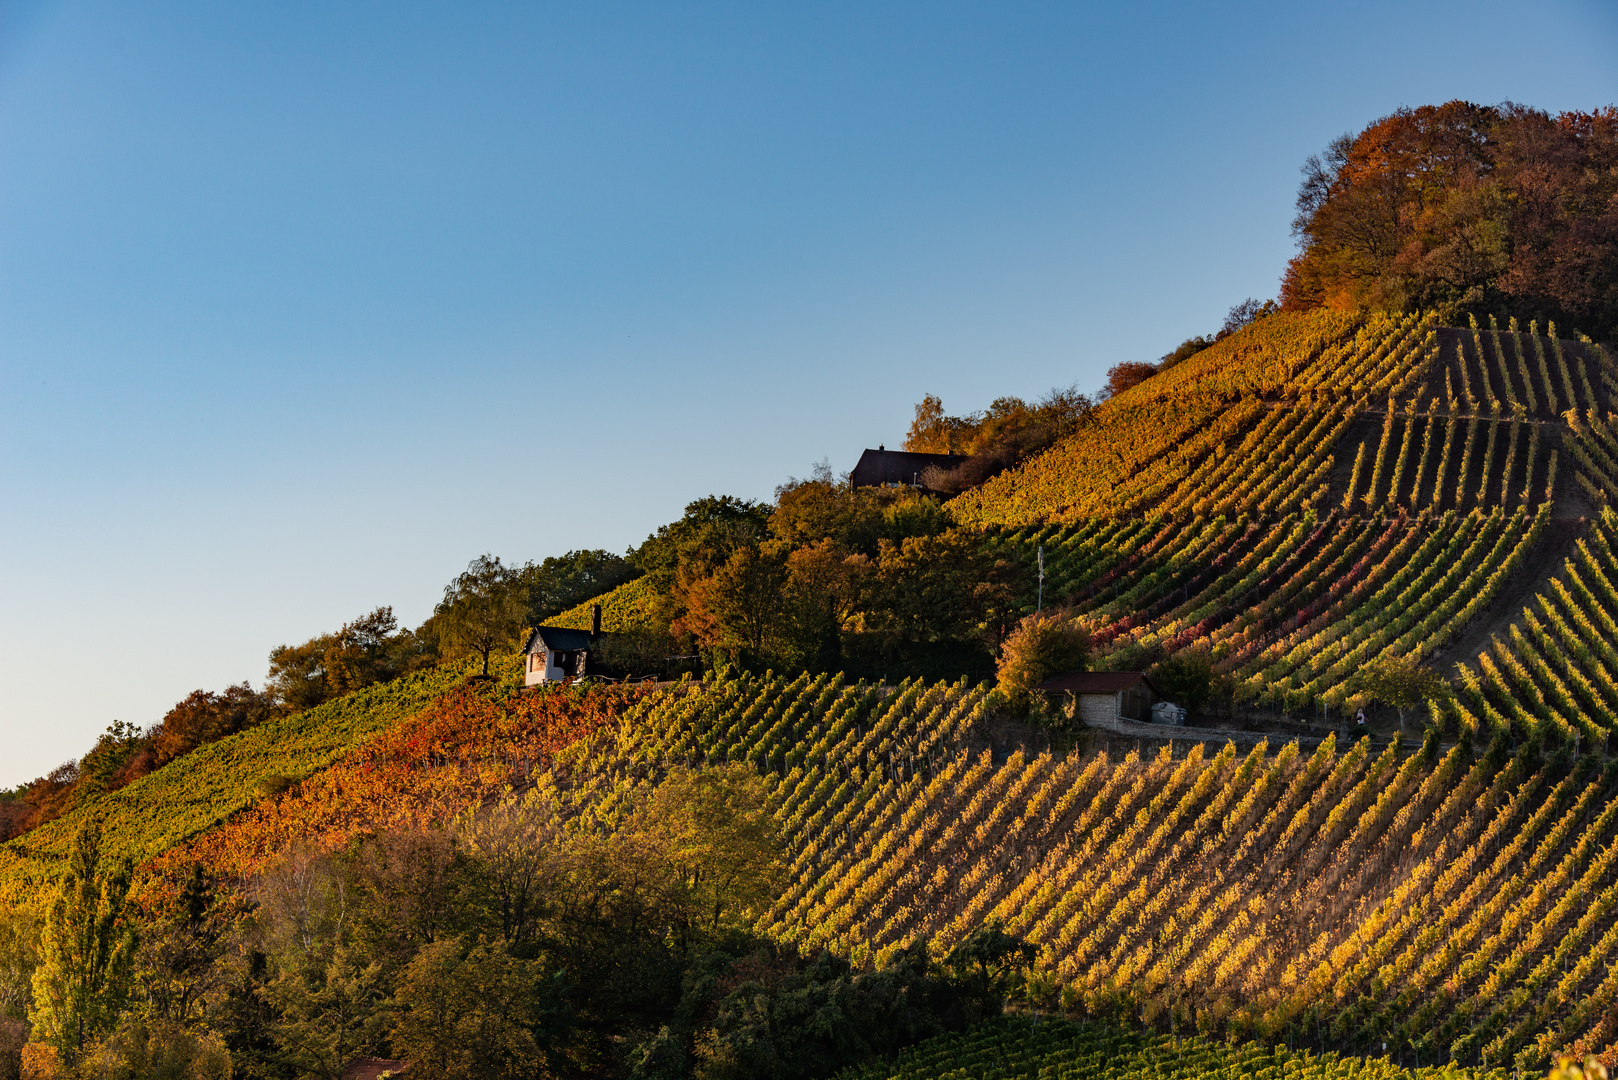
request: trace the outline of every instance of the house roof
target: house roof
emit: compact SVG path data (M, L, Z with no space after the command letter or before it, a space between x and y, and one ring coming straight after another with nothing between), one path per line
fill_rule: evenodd
M543 626L533 629L522 650L525 655L543 650L560 651L572 651L588 649L593 644L590 631L571 628Z
M360 1057L350 1062L344 1068L341 1074L341 1080L377 1080L385 1073L394 1076L409 1076L409 1064L404 1061L371 1057Z
M1157 691L1145 672L1102 672L1072 672L1055 675L1039 684L1035 689L1045 691L1065 691L1080 694L1115 694L1129 689L1143 682Z
M965 455L922 453L865 449L849 477L852 487L875 486L883 484L911 484L919 482L920 473L932 466L949 469L966 460Z

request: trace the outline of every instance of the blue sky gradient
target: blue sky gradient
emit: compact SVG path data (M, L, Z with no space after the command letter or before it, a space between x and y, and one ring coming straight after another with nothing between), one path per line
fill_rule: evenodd
M1609 4L828 4L20 3L0 7L0 770L0 786L20 783L82 753L114 718L148 726L188 691L263 678L270 647L310 637L385 602L413 626L467 561L487 550L515 562L592 546L623 550L709 492L760 498L822 458L844 471L865 446L901 441L914 401L932 391L954 412L1074 383L1093 390L1114 362L1155 359L1247 297L1272 297L1287 257L1298 165L1332 138L1401 106L1462 99L1585 110L1618 101L1618 16Z

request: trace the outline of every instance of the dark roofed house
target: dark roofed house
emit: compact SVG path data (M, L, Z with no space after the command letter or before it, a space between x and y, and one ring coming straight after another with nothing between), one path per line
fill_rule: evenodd
M525 660L525 685L530 686L582 676L589 673L589 654L600 637L600 604L592 606L592 630L545 626L536 627L530 633L521 650Z
M850 476L851 486L856 488L889 485L920 486L922 473L934 466L947 470L955 467L967 459L964 455L887 451L881 445L877 450L865 449Z
M1121 719L1152 723L1154 707L1163 697L1144 672L1074 672L1056 675L1039 684L1036 690L1072 694L1076 700L1076 716L1091 726L1111 726Z

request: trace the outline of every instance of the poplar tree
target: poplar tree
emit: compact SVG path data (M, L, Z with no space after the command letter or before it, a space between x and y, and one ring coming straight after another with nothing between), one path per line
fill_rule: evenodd
M130 994L136 938L123 912L132 877L127 861L104 867L99 825L85 825L75 837L67 873L43 927L40 964L33 977L33 1022L37 1040L53 1044L64 1062L76 1059L85 1046L114 1028Z

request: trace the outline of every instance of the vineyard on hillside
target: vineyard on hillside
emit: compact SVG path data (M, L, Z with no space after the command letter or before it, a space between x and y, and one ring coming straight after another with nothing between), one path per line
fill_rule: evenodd
M962 1034L939 1037L902 1052L895 1063L880 1063L843 1073L839 1080L951 1080L968 1077L980 1080L1166 1080L1202 1077L1284 1077L1302 1080L1406 1080L1456 1076L1506 1078L1506 1070L1456 1070L1427 1067L1402 1068L1397 1062L1414 1057L1407 1048L1393 1047L1369 1061L1289 1051L1286 1046L1228 1045L1168 1034L1152 1036L1133 1031L1085 1026L1066 1022L1009 1017Z
M574 783L595 777L604 791L657 776L666 765L748 761L770 777L790 852L790 886L759 929L807 948L826 947L876 965L921 937L943 950L989 919L1038 944L1057 999L1070 1008L1243 1037L1280 1039L1310 1034L1350 1052L1384 1041L1434 1060L1532 1062L1579 1037L1599 1046L1618 1038L1618 939L1610 917L1618 895L1618 776L1587 755L1539 760L1502 742L1477 757L1458 747L1442 752L1432 737L1414 752L1360 742L1212 754L1064 757L1024 750L998 760L984 741L984 690L915 682L885 689L806 676L730 679L707 687L663 691L632 721L564 755Z
M1310 507L1362 514L1385 509L1453 509L1537 503L1554 497L1557 457L1564 446L1579 464L1581 490L1599 502L1611 494L1602 481L1613 477L1614 450L1606 420L1618 382L1618 368L1595 344L1558 340L1553 327L1460 329L1437 327L1432 317L1371 315L1359 320L1327 311L1268 318L1108 402L1066 442L951 502L956 517L964 524L1013 527L1141 516L1273 515Z
M370 738L388 730L463 681L470 670L465 664L427 670L363 689L310 710L273 721L200 748L129 784L0 846L0 901L34 896L61 875L73 837L87 820L100 823L108 856L141 864L197 835L210 831L280 786L320 772Z
M198 862L229 880L251 876L295 846L324 851L340 849L358 835L438 826L546 773L557 753L634 712L651 692L645 689L596 685L557 686L540 693L525 693L512 681L493 685L464 684L431 702L426 708L356 748L341 761L276 798L266 800L185 847L171 850L150 866L154 885Z
M1618 616L1618 593L1607 591L1605 544L1614 520L1606 504L1618 491L1618 432L1611 413L1618 371L1601 348L1516 327L1437 328L1429 318L1374 316L1357 325L1318 313L1248 330L1120 396L1099 426L950 504L961 519L986 524L985 542L996 555L1028 563L1043 548L1046 601L1067 605L1092 628L1098 668L1132 670L1193 647L1232 680L1236 699L1306 713L1343 705L1353 672L1380 655L1408 657L1456 671L1462 695L1443 715L1451 731L1541 733L1603 741L1618 701L1602 628ZM1184 418L1183 442L1111 480L1093 459L1133 436L1115 426L1137 406L1159 423ZM1537 613L1483 642L1484 656L1457 651L1500 616L1496 604L1526 587L1546 590ZM1252 350L1278 335L1294 350L1294 364L1265 363L1244 383ZM1584 576L1544 581L1562 555L1576 547ZM1189 395L1190 411L1179 410L1175 394ZM1217 400L1218 408L1204 416L1195 407ZM1140 445L1158 446L1161 428Z

